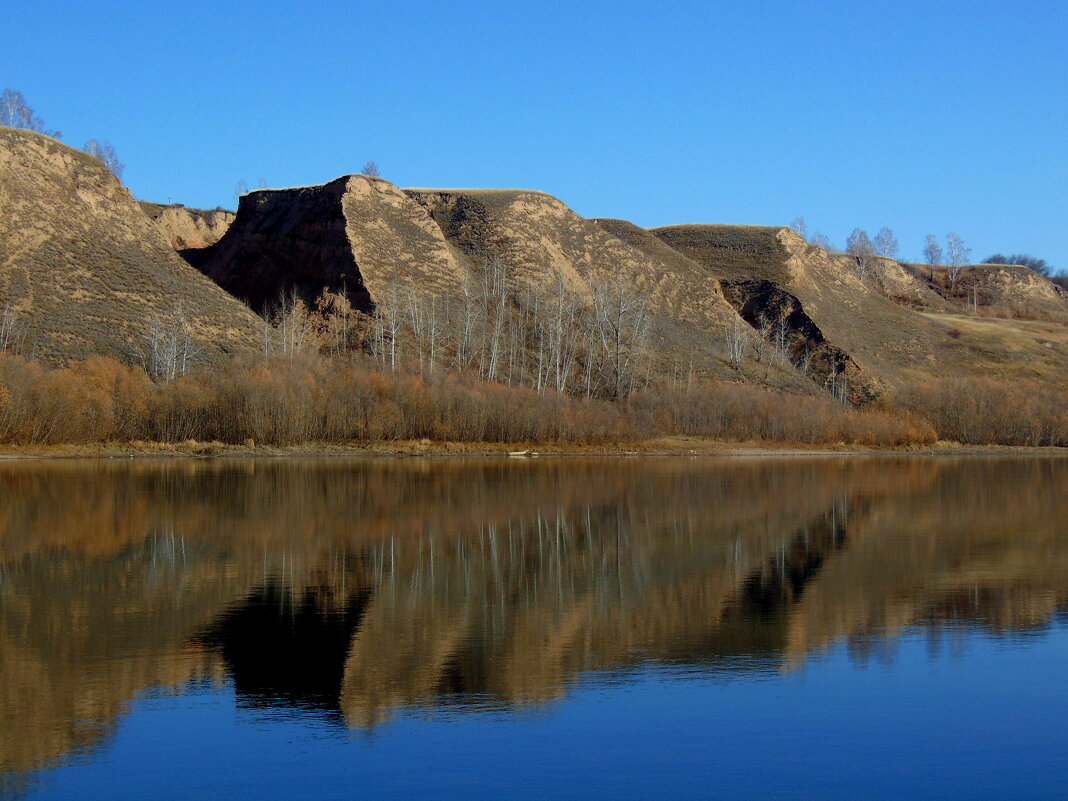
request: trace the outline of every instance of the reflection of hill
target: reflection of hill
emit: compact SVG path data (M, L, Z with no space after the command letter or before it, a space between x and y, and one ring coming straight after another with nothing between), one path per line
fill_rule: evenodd
M1063 502L1068 490L1068 469L1063 461L1041 459L1028 462L983 459L963 466L967 469L942 471L931 482L910 492L905 503L885 503L850 522L851 544L821 573L798 608L788 649L793 659L846 637L861 644L869 638L889 636L904 626L918 624L936 630L945 621L972 622L996 631L1025 629L1048 623L1053 613L1068 606L1068 506Z
M290 587L273 582L255 589L252 594L222 614L205 635L197 640L205 647L218 649L230 672L239 698L258 706L291 706L330 711L338 708L345 654L358 625L368 594L366 590L357 592L346 598L337 598L332 587L308 587L300 595Z
M220 676L219 666L204 654L190 653L182 644L188 633L234 597L226 566L187 554L185 561L158 537L150 537L141 548L131 549L117 559L102 560L80 554L29 556L3 565L0 599L0 768L28 768L92 745L108 731L128 700L147 687L178 686L196 676Z
M582 672L665 662L721 672L779 669L802 660L808 652L848 638L860 650L904 625L968 620L997 630L1039 626L1068 601L1068 511L1062 508L1068 469L1063 461L880 459L709 461L653 460L278 462L0 464L0 769L26 770L98 741L130 699L151 686L180 687L193 678L229 676L242 704L301 708L364 726L389 717L398 705L432 707L448 699L470 706L514 706L558 698Z

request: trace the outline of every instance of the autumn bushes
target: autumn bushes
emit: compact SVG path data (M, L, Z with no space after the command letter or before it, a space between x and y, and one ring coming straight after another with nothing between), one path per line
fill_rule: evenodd
M627 429L614 405L601 401L583 402L560 395L478 381L476 377L443 371L428 377L415 372L382 373L362 358L312 358L290 359L284 357L253 365L234 364L222 371L210 408L202 412L207 422L204 435L225 441L255 441L283 445L320 441L331 442L424 438L441 441L494 442L600 443L618 440ZM189 383L200 385L200 375L187 376Z
M125 366L110 358L95 357L63 369L50 369L44 365L15 356L0 354L0 442L24 444L54 444L136 439L142 437L155 388L143 371Z
M674 433L733 441L766 441L814 444L841 443L878 447L898 447L913 444L930 444L936 440L936 432L927 421L907 411L895 410L856 410L826 397L793 395L746 385L721 383L700 383L681 390L650 389L632 396L630 404L635 416L646 422L644 428L653 428L663 433Z
M937 428L940 438L970 444L991 444L1029 446L1068 446L1068 392L1033 383L979 378L958 378L912 387L901 393L899 401L903 406L927 418Z
M734 441L764 441L892 447L928 444L942 438L971 444L1068 445L1068 399L1065 392L1033 385L981 379L953 380L910 388L893 403L860 411L826 397L788 394L743 384L696 382L686 387L652 386L635 392L622 402L577 399L555 392L482 381L475 372L400 370L388 373L368 357L303 355L240 360L166 381L151 381L143 370L100 356L56 370L15 356L0 354L0 444L80 444L111 441L184 442L190 440L273 445L427 439L439 441L606 445L677 433Z
M168 382L154 383L140 370L103 357L53 370L17 357L0 355L0 442L11 444L56 444L146 440L172 442L195 440L240 444L249 440L270 445L421 438L465 442L531 442L573 444L604 444L633 436L617 405L604 401L581 401L553 393L478 381L474 376L443 372L427 378L417 373L382 373L362 358L331 358L303 355L298 358L281 356L266 360L236 361L221 367L193 372Z

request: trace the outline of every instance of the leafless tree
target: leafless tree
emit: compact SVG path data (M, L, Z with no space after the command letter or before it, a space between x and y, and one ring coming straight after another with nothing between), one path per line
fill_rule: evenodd
M792 222L790 226L802 239L808 241L807 225L804 217L798 215Z
M732 321L724 326L724 338L725 348L729 364L736 370L740 370L746 353L748 349L752 330L739 316L735 316Z
M926 241L923 252L926 263L932 267L932 268L942 263L943 259L943 251L941 247L938 243L937 237L933 234L926 235Z
M824 234L820 232L816 232L810 239L811 244L824 250L830 252L834 249L828 237Z
M50 136L57 139L61 139L63 135L58 131L47 130L44 122L28 104L21 92L11 89L5 89L0 95L0 125L32 131Z
M368 160L363 167L361 171L361 174L367 177L380 177L380 171L377 163L373 160Z
M146 373L152 378L159 381L171 381L181 375L185 375L203 349L194 338L192 325L186 316L182 305L178 304L170 314L163 318L152 319L148 324L146 335L146 345L139 353L142 366Z
M632 291L620 276L605 281L593 282L594 320L608 369L605 394L613 398L622 398L635 386L638 365L645 354L649 331L649 322L647 299Z
M955 291L969 261L971 250L965 246L962 238L958 234L950 232L946 237L949 260L949 273L951 290Z
M316 335L316 320L294 287L287 291L283 291L277 300L264 314L264 354L268 356L276 353L294 355L308 351L317 351L319 345Z
M508 275L505 263L498 257L494 257L483 266L480 299L481 343L479 359L480 375L487 380L495 381L501 358L501 351L505 344L504 335L509 308L508 300L509 296Z
M83 147L84 152L102 162L120 182L126 165L120 161L112 144L106 140L102 142L95 139L89 139Z
M553 287L552 295L547 299L542 326L546 349L546 369L549 374L549 382L559 392L566 392L577 361L580 339L581 301L568 288L562 277L558 277Z
M461 279L459 296L452 305L451 316L454 332L454 365L461 372L471 366L477 356L475 349L476 338L480 321L480 307L476 291L472 287L470 278L465 276Z
M16 311L10 304L5 304L0 313L0 353L11 353L16 355L20 354L25 340L25 328Z
M831 374L827 380L827 387L833 397L837 400L844 403L849 400L850 394L848 376L844 370L831 372Z
M771 339L775 352L775 357L782 366L789 362L790 349L790 337L791 331L789 323L790 308L782 308L773 320L771 328Z
M397 366L400 337L405 322L400 293L396 283L391 282L377 305L376 311L381 320L384 334L382 358L385 362L387 352L390 372L395 372Z
M882 227L876 235L873 242L875 253L880 256L891 259L896 259L899 249L898 241L892 230L887 227Z
M857 274L861 280L866 280L870 275L874 265L875 249L866 231L856 227L847 239L847 252L853 257Z
M354 312L344 287L340 292L331 292L325 289L320 294L315 303L316 313L321 319L324 328L329 341L329 347L336 356L349 352L353 332Z

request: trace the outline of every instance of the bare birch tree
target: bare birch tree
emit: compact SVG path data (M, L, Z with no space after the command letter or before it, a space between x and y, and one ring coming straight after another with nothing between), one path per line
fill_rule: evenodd
M620 276L606 281L593 283L594 318L608 371L605 394L614 399L622 398L634 388L637 376L637 368L645 353L650 325L647 300L631 290Z
M25 328L16 311L10 304L5 304L0 313L0 353L10 353L16 355L21 353L26 334Z
M264 355L269 356L275 354L294 355L311 350L318 350L319 345L314 317L294 287L287 291L283 291L275 303L264 312Z
M937 237L933 234L927 234L925 244L923 251L925 262L933 268L943 262L943 251L941 247L938 243Z
M847 253L853 257L857 275L862 280L868 279L874 266L875 248L868 235L863 229L855 228L847 239Z
M95 139L89 139L83 147L84 152L102 162L107 169L121 182L122 177L125 167L124 163L120 161L113 145L106 140L102 142Z
M949 262L949 269L950 287L952 291L956 291L960 279L967 267L971 252L970 248L965 247L963 240L958 234L950 232L946 237Z
M0 95L0 125L27 130L47 135L60 140L62 136L59 131L48 130L44 122L28 104L21 92L11 89L5 89Z
M724 326L724 342L728 363L736 370L740 370L746 353L748 349L752 330L739 316L735 316L732 321Z
M887 227L882 227L876 235L873 242L874 250L877 255L887 258L896 259L899 249L899 245L896 237L891 229Z
M152 379L164 381L171 381L181 375L185 375L203 349L194 338L192 325L186 316L182 305L178 304L170 315L165 318L157 318L150 321L147 326L145 347L139 351L142 367Z

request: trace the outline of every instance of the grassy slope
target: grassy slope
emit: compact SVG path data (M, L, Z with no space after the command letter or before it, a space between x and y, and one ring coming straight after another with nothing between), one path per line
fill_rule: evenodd
M0 129L0 247L0 303L14 306L28 327L27 348L54 362L106 353L131 361L145 344L150 321L170 319L179 307L192 323L203 357L208 360L252 346L258 333L255 316L179 258L124 188L100 162L53 139L24 131Z
M827 339L851 355L863 369L893 384L911 380L928 380L947 375L995 375L1003 377L1031 378L1062 386L1068 382L1068 353L1063 342L1063 325L1035 326L1019 321L1002 320L990 325L966 323L969 318L920 312L895 304L855 277L838 258L807 244L787 229L752 226L690 225L656 229L652 232L665 242L706 267L722 281L771 281L796 296ZM962 332L960 337L949 336L955 329Z

